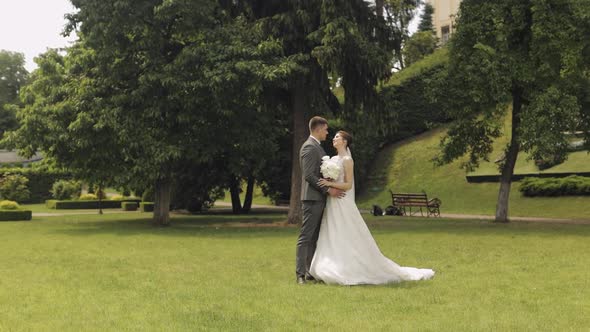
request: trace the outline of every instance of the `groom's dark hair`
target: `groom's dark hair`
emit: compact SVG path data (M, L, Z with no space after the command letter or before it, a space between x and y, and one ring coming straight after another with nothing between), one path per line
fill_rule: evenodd
M309 127L310 133L314 131L315 129L321 125L327 125L328 123L328 121L326 119L319 116L315 116L310 120L309 125Z

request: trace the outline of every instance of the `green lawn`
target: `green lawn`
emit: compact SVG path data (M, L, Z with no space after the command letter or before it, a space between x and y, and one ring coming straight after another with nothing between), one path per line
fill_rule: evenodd
M36 218L29 222L0 222L0 330L118 330L237 330L248 331L271 330L385 330L422 330L439 331L506 330L583 330L590 326L590 283L587 272L590 261L590 226L522 223L496 224L482 222L424 219L368 218L371 229L384 254L404 265L435 268L437 274L434 280L382 286L337 287L320 284L300 286L294 280L294 250L298 228L280 226L286 215L256 215L236 217L230 215L173 217L173 228L153 228L141 214L118 214Z
M361 207L370 208L373 203L384 207L392 203L388 188L398 192L418 192L425 191L429 197L439 197L443 202L441 213L454 213L494 215L499 187L499 183L468 183L465 178L466 174L460 167L460 160L440 167L435 167L431 160L438 152L440 139L445 129L437 129L387 147L379 155L376 161L366 190L358 196L358 202ZM520 183L514 182L511 189L509 215L514 216L590 219L590 196L548 197L537 197L533 198L523 197L518 190ZM568 162L558 167L589 171L590 167L590 156L585 152L576 152ZM517 170L525 170L531 167L520 155ZM496 144L496 151L500 150L501 140ZM489 163L482 166L484 170L491 167Z

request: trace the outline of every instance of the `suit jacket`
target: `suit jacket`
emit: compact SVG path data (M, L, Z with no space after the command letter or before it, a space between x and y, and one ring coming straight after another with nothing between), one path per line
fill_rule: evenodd
M311 137L309 137L302 146L300 150L300 162L302 173L302 181L301 200L321 201L326 200L326 195L329 188L325 187L320 187L317 183L321 177L320 168L322 160L322 157L326 155L325 151L317 141Z

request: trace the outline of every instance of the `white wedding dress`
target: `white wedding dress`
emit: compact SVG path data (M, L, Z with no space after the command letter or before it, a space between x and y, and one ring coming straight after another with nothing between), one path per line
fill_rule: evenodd
M402 267L386 257L382 254L364 221L355 203L354 185L343 198L335 198L328 196L326 205L321 223L317 247L310 268L310 274L315 278L329 284L351 285L370 284L384 284L410 280L421 280L433 278L435 272L430 269L422 269L410 267ZM342 168L337 182L344 182L343 160L351 156L343 157L333 156Z

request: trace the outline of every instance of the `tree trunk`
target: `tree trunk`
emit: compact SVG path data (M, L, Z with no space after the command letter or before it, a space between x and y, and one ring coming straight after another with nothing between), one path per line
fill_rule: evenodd
M238 178L234 177L233 176L230 185L230 191L232 207L232 211L234 214L238 214L242 213L242 209L240 195L240 182Z
M400 37L399 48L396 52L398 56L398 60L400 64L400 70L404 70L405 66L402 50L405 45L406 34L405 33L405 23L403 18L403 14L401 14L400 17L399 21L400 25Z
M288 224L297 224L302 222L301 190L302 182L302 177L299 159L299 151L307 136L307 127L305 121L305 82L301 79L290 92L290 106L293 119L293 130L292 161L291 184Z
M169 211L171 199L171 181L168 177L157 179L155 186L155 196L153 220L153 224L156 226L169 226L170 222Z
M509 198L512 178L520 147L518 132L520 124L520 116L522 105L522 89L518 88L513 88L512 96L513 98L511 139L506 156L505 162L502 168L502 171L500 179L500 186L496 210L495 222L508 222Z
M376 14L381 17L383 16L384 10L383 11L384 4L384 0L376 0L375 2L376 10Z
M250 212L252 204L253 197L253 193L255 180L253 176L249 176L248 179L246 193L244 203L242 209L242 213L246 213Z
M99 185L98 194L98 200L99 214L102 215L103 213L102 204L103 194L104 196L103 186L101 185Z

